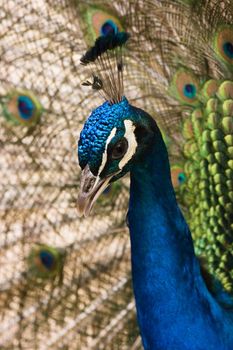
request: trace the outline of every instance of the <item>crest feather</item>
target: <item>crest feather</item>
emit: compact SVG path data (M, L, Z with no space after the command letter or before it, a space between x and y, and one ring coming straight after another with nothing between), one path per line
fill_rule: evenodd
M120 102L123 96L123 47L129 38L129 34L125 32L120 32L116 33L111 33L104 36L101 36L96 39L94 46L87 50L87 52L81 57L80 61L84 66L88 66L89 70L89 74L93 79L93 83L88 80L81 84L85 86L92 86L93 90L98 90L101 95L112 104Z

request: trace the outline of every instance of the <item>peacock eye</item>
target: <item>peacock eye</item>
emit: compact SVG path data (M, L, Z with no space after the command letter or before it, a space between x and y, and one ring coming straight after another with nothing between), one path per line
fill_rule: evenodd
M126 139L124 138L121 139L121 140L117 142L112 151L111 157L113 158L111 159L118 159L123 157L126 152L128 147L128 143Z

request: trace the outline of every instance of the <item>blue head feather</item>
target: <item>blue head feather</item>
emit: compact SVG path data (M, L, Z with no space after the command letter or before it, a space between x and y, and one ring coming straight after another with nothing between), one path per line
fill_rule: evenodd
M103 153L105 149L106 140L114 127L116 127L118 131L118 137L123 136L125 131L124 127L123 120L132 118L135 114L132 106L128 102L126 98L123 98L121 102L116 104L111 104L107 101L92 112L90 116L87 120L81 133L80 138L78 145L78 149L79 163L83 169L88 163L92 172L96 174L101 163Z

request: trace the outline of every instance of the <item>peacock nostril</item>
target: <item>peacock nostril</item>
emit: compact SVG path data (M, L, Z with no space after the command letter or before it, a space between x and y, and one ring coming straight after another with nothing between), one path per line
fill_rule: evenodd
M84 184L83 188L83 192L87 193L90 192L90 191L93 187L95 182L95 178L92 178L88 179L88 181Z
M82 171L80 183L80 186L83 194L87 195L91 192L95 185L96 181L96 177L90 170L89 165L86 165L86 166Z

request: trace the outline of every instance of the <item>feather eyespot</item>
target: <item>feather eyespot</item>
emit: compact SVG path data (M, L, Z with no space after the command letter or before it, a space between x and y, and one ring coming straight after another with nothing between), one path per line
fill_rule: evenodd
M173 186L175 189L182 185L186 180L186 176L184 172L182 167L179 165L173 165L171 168L171 174L172 182Z
M123 28L119 20L114 16L106 12L102 11L98 10L100 11L95 11L92 15L92 23L94 31L97 37L101 35L116 34L120 31L122 31Z
M103 9L96 7L90 7L86 9L84 14L85 18L85 25L87 37L87 38L92 44L94 40L100 36L105 36L109 34L116 34L119 32L123 31L123 27L121 23L120 19L116 18L118 17L110 11L109 12Z
M43 266L47 269L50 270L54 267L54 263L55 263L54 257L50 252L46 250L42 250L39 254L39 257Z
M18 99L18 109L19 113L22 118L27 120L29 119L33 116L33 112L35 108L33 101L27 96L19 96Z
M220 27L215 35L214 40L214 47L215 51L218 56L224 63L229 65L229 63L231 67L233 64L233 26L227 25Z
M178 177L178 181L180 185L184 183L186 179L186 177L184 173L182 172L183 173L179 173Z
M1 103L2 104L3 114L7 120L11 121L14 124L24 126L28 126L35 125L39 120L43 111L43 108L41 104L32 92L27 90L15 90L10 93L5 97Z
M188 98L192 99L196 97L196 86L193 84L185 84L183 90L184 95Z
M228 41L224 43L223 46L223 50L226 55L231 59L233 59L233 43Z
M102 24L101 29L101 35L115 34L119 31L118 27L114 21L110 19L108 20Z
M171 94L180 102L185 105L192 105L196 106L199 102L198 103L197 95L199 88L199 82L196 76L191 72L185 69L182 68L177 71L173 77L172 81L169 88Z
M28 259L28 276L31 277L43 279L54 277L61 272L63 266L65 254L64 252L56 248L49 246L41 244L35 244L32 248L29 254Z

